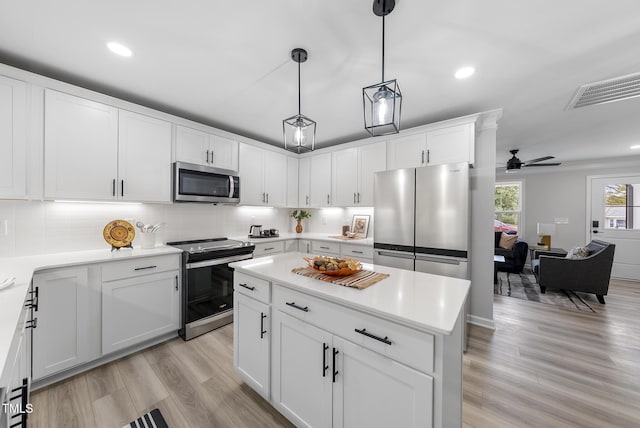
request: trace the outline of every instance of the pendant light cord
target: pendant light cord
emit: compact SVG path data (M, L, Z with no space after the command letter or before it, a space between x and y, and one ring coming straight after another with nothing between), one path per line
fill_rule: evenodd
M298 116L302 115L301 114L301 87L300 68L300 61L298 61L298 105L299 109Z
M382 82L384 82L385 81L384 76L384 72L385 52L385 17L383 14L382 19ZM383 8L384 6L384 1L383 3Z

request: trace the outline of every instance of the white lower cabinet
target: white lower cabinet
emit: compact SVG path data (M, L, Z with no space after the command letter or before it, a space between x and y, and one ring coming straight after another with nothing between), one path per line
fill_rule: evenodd
M378 427L420 427L445 426L434 415L434 402L438 402L434 394L438 365L434 364L436 340L432 334L414 329L313 296L267 280L236 271L235 275L234 352L234 367L244 381L257 391L296 426L321 428Z
M285 253L285 241L276 241L266 242L262 243L253 241L255 246L253 257L256 258L271 255Z
M120 350L163 334L179 330L179 272L177 270L106 282L102 283L102 353L106 354Z
M234 342L234 366L241 375L245 382L261 395L268 400L270 393L270 321L270 306L234 291L234 337L238 338Z
M96 361L115 351L127 352L126 347L136 351L143 342L177 331L179 327L180 303L180 254L136 258L56 269L34 273L33 286L37 294L37 304L32 311L36 326L33 330L33 380L43 385L69 376L77 366Z
M91 337L100 332L92 331L90 318L99 317L100 309L91 306L89 278L89 267L74 267L76 268L61 269L38 273L33 276L33 285L38 294L38 306L33 315L37 320L37 326L33 332L33 379L37 380L89 361L91 353Z

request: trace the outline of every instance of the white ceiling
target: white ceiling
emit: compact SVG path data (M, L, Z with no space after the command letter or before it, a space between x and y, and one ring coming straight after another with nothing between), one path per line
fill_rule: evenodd
M309 52L309 60L302 64L302 113L317 121L317 147L364 138L361 88L381 81L381 19L372 13L372 0L271 0L189 1L147 0L127 1L45 0L15 1L3 0L0 22L0 61L176 114L280 146L282 141L282 119L297 113L297 65L290 60L290 50L300 46ZM640 71L640 3L636 0L569 0L557 1L459 0L453 1L397 0L396 8L386 19L386 78L397 78L403 93L402 128L406 128L500 107L505 110L498 129L498 161L506 162L511 148L519 148L521 161L552 154L560 162L636 155L628 147L640 143L640 98L568 111L564 109L580 85ZM104 45L111 40L122 42L135 51L132 58L116 57ZM462 65L475 65L476 75L464 81L455 80L452 73Z

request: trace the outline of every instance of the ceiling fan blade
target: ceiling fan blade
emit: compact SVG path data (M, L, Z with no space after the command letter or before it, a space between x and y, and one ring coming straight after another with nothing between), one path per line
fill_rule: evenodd
M530 160L525 162L527 164L531 164L540 162L552 159L554 159L554 156L547 156L543 157Z
M523 166L527 167L531 167L548 166L557 166L562 164L560 163L536 163L534 164L527 164Z

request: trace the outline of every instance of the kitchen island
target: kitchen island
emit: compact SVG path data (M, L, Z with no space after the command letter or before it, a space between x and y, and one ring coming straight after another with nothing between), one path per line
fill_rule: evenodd
M242 379L296 425L317 427L392 426L415 427L461 427L462 388L463 308L470 286L470 281L368 264L363 269L389 274L388 278L361 290L333 284L293 273L292 269L305 266L304 253L288 253L234 263L234 366Z

